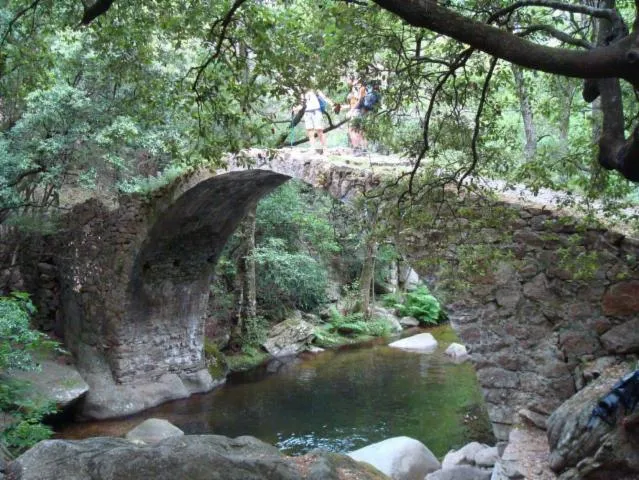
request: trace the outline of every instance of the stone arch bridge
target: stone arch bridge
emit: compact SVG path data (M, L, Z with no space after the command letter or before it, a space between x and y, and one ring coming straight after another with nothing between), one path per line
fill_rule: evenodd
M165 401L212 389L214 384L203 362L203 325L209 292L209 277L221 251L249 207L255 206L259 199L290 178L301 179L342 200L381 181L369 168L350 166L336 158L280 151L269 157L265 151L253 151L248 154L255 162L251 168L242 167L242 158L233 158L226 172L201 172L182 178L148 196L125 196L114 209L93 200L74 207L55 247L65 342L78 359L78 368L92 388L84 401L83 414L93 418L105 418L133 413ZM587 362L639 353L639 242L606 228L585 226L570 216L507 197L492 203L503 212L493 224L483 223L476 239L506 252L513 261L472 277L466 295L448 298L451 322L470 349L497 437L505 440L516 412L523 408L542 414L549 414L587 379ZM438 227L404 232L397 242L418 270L424 257L442 255L452 260L471 240L464 234L473 224L464 225L460 236L446 238L441 251L434 247L443 237ZM588 278L581 278L570 269L570 259L597 256ZM487 211L474 205L474 215L482 216ZM420 273L430 275L427 266Z
M230 159L225 171L200 171L180 179L148 196L136 195L121 197L117 208L108 208L96 200L77 205L66 219L65 232L58 240L59 254L56 259L60 285L62 310L62 332L66 346L78 358L78 368L91 388L83 403L83 415L93 418L105 418L133 413L168 400L210 390L215 384L204 365L203 350L203 320L206 316L211 272L224 246L248 210L267 194L290 178L296 178L325 191L343 201L380 182L370 169L354 168L332 158L289 151L268 152L254 150Z

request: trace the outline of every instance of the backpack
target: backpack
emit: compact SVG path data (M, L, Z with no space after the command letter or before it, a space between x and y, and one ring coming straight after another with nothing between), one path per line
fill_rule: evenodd
M320 111L325 114L328 110L328 102L320 95L316 95L319 102L320 107Z
M380 98L380 94L373 90L369 90L366 94L363 99L362 108L367 111L371 111L374 109Z

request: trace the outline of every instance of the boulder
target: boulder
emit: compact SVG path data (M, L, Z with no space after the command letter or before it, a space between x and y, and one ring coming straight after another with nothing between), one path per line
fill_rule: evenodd
M561 474L559 479L594 478L639 478L639 450L635 447L639 441L639 434L637 414L624 414L622 406L615 407L612 412L620 417L613 426L596 417L592 417L593 409L599 400L608 394L613 386L625 372L619 365L603 371L602 375L561 405L548 419L548 440L551 451L549 462L551 468Z
M267 340L263 343L263 347L272 355L276 357L294 355L305 350L307 345L312 341L314 329L313 325L298 318L290 318L272 327L269 332Z
M491 480L492 469L479 468L467 465L462 465L460 466L456 466L449 469L443 469L427 475L424 480Z
M112 378L99 373L93 374L86 374L87 380L91 387L82 404L81 418L103 419L119 417L136 413L168 401L187 397L191 394L208 391L224 383L226 379L213 380L206 368L200 371L189 374L184 380L177 374L167 373L155 380L148 383L131 385L116 383ZM194 383L200 378L201 384Z
M499 455L497 445L492 447L485 447L479 450L475 453L474 462L475 466L481 467L492 468L495 464L499 458Z
M16 478L23 480L129 480L298 480L340 480L346 478L366 480L383 480L389 478L368 465L359 463L344 455L318 452L299 457L288 457L279 452L277 448L253 437L245 436L233 439L216 435L187 435L168 438L156 444L135 444L125 439L104 437L94 438L78 441L54 440L43 441L16 459L10 466L19 472Z
M508 439L508 442L500 458L494 466L492 480L508 480L525 479L548 480L556 477L548 468L548 458L549 450L545 432L539 429L525 425L520 425L511 429Z
M372 310L372 316L381 318L385 320L390 326L393 333L397 333L402 332L403 328L398 319L392 312L384 308L379 306L375 306Z
M152 418L146 420L128 432L125 436L126 439L135 442L141 442L149 444L156 443L170 437L176 437L185 435L183 431L166 420L162 419Z
M430 450L422 443L417 440L403 436L388 439L365 447L347 454L356 461L368 463L394 480L423 480L426 475L439 469L440 463Z
M465 346L458 343L451 343L444 353L454 358L461 358L468 357L468 353Z
M621 282L611 286L602 299L602 305L603 313L608 316L627 316L639 313L639 281L635 280Z
M55 401L59 408L64 408L70 405L83 396L89 391L89 386L79 373L75 366L64 363L62 358L60 361L53 358L38 358L37 361L41 368L37 371L17 371L11 372L10 377L19 380L27 381L33 386L33 395L39 398L51 400Z
M618 354L635 353L639 352L639 319L634 319L610 329L605 334L601 336L601 341L603 345L609 353Z
M399 276L398 281L400 286L403 286L404 289L409 291L414 290L419 286L420 281L419 274L408 265L406 264L401 264L399 270Z
M424 353L430 353L436 350L438 343L431 333L422 333L393 342L389 344L390 347L419 352Z
M522 420L530 425L542 430L546 430L546 423L548 416L525 408L518 411L518 415Z
M446 470L461 465L475 465L475 455L489 446L477 442L472 442L457 450L453 450L447 453L442 463L442 469Z
M406 328L415 327L419 326L419 321L415 318L410 316L407 316L400 318L399 322L402 327Z

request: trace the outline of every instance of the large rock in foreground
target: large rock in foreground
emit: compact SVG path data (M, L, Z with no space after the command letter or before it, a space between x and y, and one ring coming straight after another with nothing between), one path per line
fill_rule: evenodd
M601 376L564 403L551 415L547 422L549 443L551 450L549 462L552 469L559 473L560 480L593 479L609 479L622 480L639 478L639 451L636 447L639 443L639 415L627 412L624 417L623 407L619 404L614 412L619 416L617 420L613 414L614 425L609 425L597 418L589 427L593 410L599 399L607 395L611 388L625 371L617 366L605 371Z
M386 476L373 468L357 462L343 455L326 453L310 454L300 457L286 457L275 448L253 437L244 436L235 439L214 435L172 437L154 445L137 445L123 439L103 437L77 441L51 440L40 442L10 465L12 473L22 480L267 480L343 480L388 480Z
M370 445L349 453L348 456L360 462L365 462L373 466L394 480L423 480L428 473L438 470L440 466L439 461L425 445L417 440L403 436L392 438Z

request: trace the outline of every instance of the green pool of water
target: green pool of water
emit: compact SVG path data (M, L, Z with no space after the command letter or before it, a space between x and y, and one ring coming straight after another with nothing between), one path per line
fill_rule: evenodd
M469 363L454 364L442 353L450 342L455 340L453 331L448 326L430 330L440 342L438 350L431 354L411 353L387 347L388 342L327 352L284 361L274 361L250 372L230 376L226 385L210 393L166 404L129 418L113 421L65 425L57 436L68 438L80 438L99 435L122 435L146 418L154 417L165 418L187 433L194 434L212 433L228 436L252 435L277 446L289 454L303 454L317 447L338 452L350 451L390 437L405 435L420 440L441 458L450 448L457 448L472 440L494 443L473 367Z

